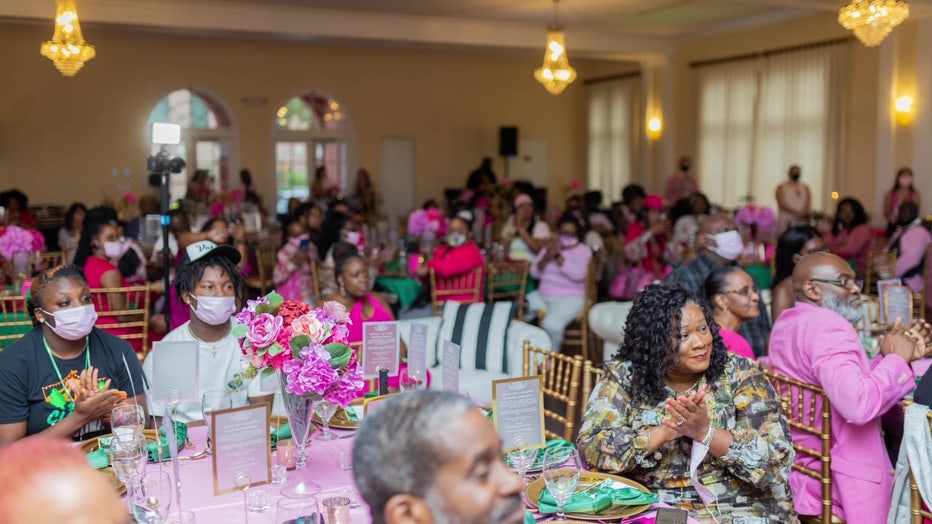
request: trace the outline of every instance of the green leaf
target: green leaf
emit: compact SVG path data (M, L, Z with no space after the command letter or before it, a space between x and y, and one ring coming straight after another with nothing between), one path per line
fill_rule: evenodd
M275 309L269 304L262 303L257 305L255 313L257 316L261 314L268 313L274 313Z
M348 364L353 351L350 347L340 343L332 343L325 346L325 348L331 356L330 360L331 366L334 369L342 368Z
M297 355L302 348L309 346L312 342L311 336L305 335L300 335L293 338L290 343L292 351Z
M274 290L267 294L265 298L269 300L269 305L276 310L282 305L283 301L283 297Z
M277 342L270 346L267 351L270 356L275 356L281 353L286 350Z
M275 369L271 367L267 367L262 369L261 373L261 377L264 378L268 378L275 374Z
M234 338L241 339L246 337L248 330L248 326L244 324L235 323L232 330L232 334Z

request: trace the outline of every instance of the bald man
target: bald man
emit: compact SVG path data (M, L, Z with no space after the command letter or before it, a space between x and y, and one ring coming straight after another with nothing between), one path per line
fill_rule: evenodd
M923 321L906 333L899 322L880 343L880 356L869 362L853 323L861 319L861 282L843 259L831 254L815 254L804 257L795 267L792 278L796 304L784 311L773 326L770 343L770 358L773 371L823 388L832 405L832 425L833 513L851 522L878 523L886 521L893 489L893 471L881 433L881 415L895 406L915 385L915 378L909 363L926 354L926 341L930 334L930 326ZM801 515L818 515L821 511L821 490L819 481L793 470L789 479L797 512ZM794 443L816 449L820 448L819 437L790 429ZM818 470L817 460L797 454L796 462Z
M679 284L691 291L698 292L708 275L716 268L728 265L733 265L743 251L745 247L734 221L729 215L719 213L710 215L701 221L696 239L697 257L687 263L680 265L665 278L663 282ZM748 341L757 356L767 354L767 340L771 326L764 302L759 303L760 315L756 318L743 323L739 333Z

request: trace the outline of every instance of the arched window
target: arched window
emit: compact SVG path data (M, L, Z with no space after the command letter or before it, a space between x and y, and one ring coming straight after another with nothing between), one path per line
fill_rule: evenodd
M215 192L227 191L231 186L232 156L234 132L230 116L224 105L215 97L199 89L191 88L173 91L159 101L150 113L148 125L151 130L152 123L159 122L179 124L182 128L182 143L176 146L167 146L171 155L184 158L188 166L184 173L171 176L169 186L172 202L185 197L188 179L195 170L206 170L211 190ZM152 154L158 152L160 146L153 145Z
M347 187L348 173L354 172L355 152L352 122L344 106L333 98L316 92L310 92L290 99L277 109L274 122L277 201L276 208L279 213L287 212L287 199L294 197L304 200L318 196L311 193L317 167L324 167L327 177L323 184L330 193L340 192Z

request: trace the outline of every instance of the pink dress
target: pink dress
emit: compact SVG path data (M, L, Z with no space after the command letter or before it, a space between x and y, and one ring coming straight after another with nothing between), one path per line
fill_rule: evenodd
M739 334L723 327L720 327L719 332L724 344L728 350L740 356L755 360L756 357L752 349L746 339Z
M469 241L460 246L454 247L444 244L437 247L434 252L431 260L426 263L427 267L434 270L437 276L443 278L451 278L465 275L477 268L483 268L478 285L480 291L479 302L483 301L482 294L484 289L485 269L485 259L474 241ZM473 294L468 292L461 295L448 295L445 300L465 302L474 302ZM471 280L465 283L467 287L472 287L475 283ZM455 289L453 288L444 288L442 283L438 282L438 289Z
M119 269L107 260L94 256L89 256L84 267L85 276L90 289L97 289L105 287L101 280L103 274L111 270L119 272ZM111 311L107 295L101 295L95 298L95 307L98 313L97 325L106 325L119 323L116 316L106 316L104 312ZM106 331L116 336L139 333L139 328L107 328ZM134 338L127 340L133 347L136 352L142 352L142 338ZM121 286L128 286L126 280L121 276ZM130 304L124 307L130 308Z

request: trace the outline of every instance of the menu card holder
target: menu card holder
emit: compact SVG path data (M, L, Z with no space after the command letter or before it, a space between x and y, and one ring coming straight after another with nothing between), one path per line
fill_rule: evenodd
M889 287L903 284L900 278L893 279L879 280L877 283L880 316L879 321L881 325L893 324L894 319L890 321L887 321L886 310L886 291Z
M460 346L447 340L443 340L443 345L441 365L442 385L443 391L447 391L459 394L459 374Z
M882 307L884 312L884 317L887 321L888 325L894 324L897 318L901 318L905 328L910 327L912 323L913 305L913 295L912 291L909 287L902 285L888 285L884 291Z
M400 348L397 322L368 322L363 324L363 339L362 360L363 374L365 378L378 378L378 369L385 369L392 375L397 375L399 366L399 354Z
M240 479L247 475L249 486L267 484L271 482L271 456L269 452L271 444L271 434L269 430L270 405L265 403L211 412L212 466L214 493L218 495L244 489Z
M519 377L492 381L493 409L493 423L502 441L506 446L515 441L516 437L522 437L528 448L539 448L546 445L542 377L538 375L530 377Z
M429 327L427 324L414 322L410 327L409 342L407 346L407 357L409 372L419 371L423 373L427 371L427 339Z
M199 379L199 343L195 341L159 341L154 343L148 358L152 360L152 386L149 392L152 402L170 402L170 396L174 393L180 393L180 397L175 401L194 402L200 402Z

